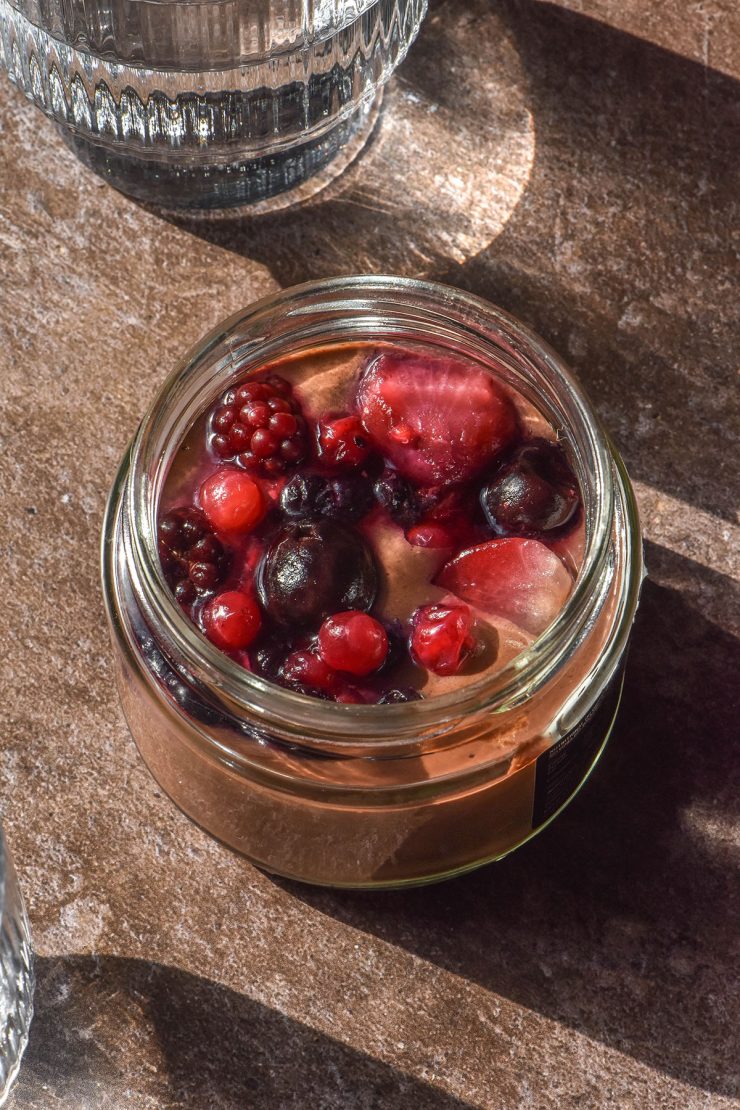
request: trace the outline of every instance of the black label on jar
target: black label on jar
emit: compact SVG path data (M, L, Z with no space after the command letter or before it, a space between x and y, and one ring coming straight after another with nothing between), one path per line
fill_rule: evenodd
M549 819L565 804L584 778L595 759L608 733L618 706L622 685L622 669L621 666L599 698L582 720L550 748L537 758L532 823L532 828L536 829Z

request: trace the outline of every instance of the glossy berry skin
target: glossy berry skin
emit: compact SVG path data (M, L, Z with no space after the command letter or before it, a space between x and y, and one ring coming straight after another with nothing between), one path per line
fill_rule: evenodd
M204 608L202 616L203 628L206 635L216 646L225 651L237 651L248 647L254 640L260 631L262 620L260 609L255 599L240 591L225 591L211 599Z
M394 521L402 527L409 528L418 522L431 502L431 498L419 492L410 481L405 478L397 471L388 468L375 482L373 488L376 499Z
M373 554L361 535L353 529L329 520L322 520L287 525L275 535L264 553L258 572L258 589L263 608L277 624L286 627L317 627L324 618L335 612L350 609L367 610L371 608L377 592L378 574Z
M354 414L320 421L317 430L317 439L319 451L319 459L325 466L351 469L361 467L370 454L371 448L369 438L359 417Z
M473 619L470 609L466 606L431 605L418 608L412 619L412 630L410 640L410 652L416 663L433 673L443 676L455 675L460 672L476 645L472 630Z
M297 519L315 519L321 517L346 523L354 523L367 514L374 502L371 484L363 475L349 475L333 478L328 478L318 475L297 474L287 482L280 495L280 506L285 515Z
M338 686L338 677L335 671L316 653L310 650L298 650L289 654L282 668L281 676L286 685L297 688L321 691L327 693L332 693Z
M579 504L578 484L561 448L547 440L537 439L525 444L516 451L514 455L481 490L480 500L487 522L496 535L536 536L560 530L575 518Z
M250 533L265 515L267 507L259 485L241 470L231 467L225 467L219 469L202 483L199 493L199 499L205 514L212 526L218 531L230 533Z
M295 467L306 457L308 446L306 423L299 404L288 382L276 376L271 376L262 380L251 379L226 393L212 415L210 445L215 454L224 459L234 459L242 466L271 477L277 476Z
M323 622L318 634L318 647L321 658L331 669L359 676L367 676L382 667L388 652L388 640L386 632L382 624L366 613L354 611L333 614Z
M204 513L195 507L173 509L160 520L158 532L158 547L160 559L165 575L177 598L182 604L191 604L198 596L213 592L224 578L228 565L228 557L222 545L215 535Z

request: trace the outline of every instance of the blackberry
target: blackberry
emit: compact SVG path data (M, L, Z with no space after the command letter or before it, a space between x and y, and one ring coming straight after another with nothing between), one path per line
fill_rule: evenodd
M170 510L159 522L158 537L158 550L161 564L166 578L179 602L185 605L191 604L200 596L212 593L223 580L228 568L228 556L223 546L213 532L204 513L195 507Z
M222 459L233 459L246 469L258 471L267 476L277 476L296 466L305 459L308 452L308 438L305 418L288 382L276 375L260 380L248 380L238 387L227 392L211 416L210 427L210 447Z

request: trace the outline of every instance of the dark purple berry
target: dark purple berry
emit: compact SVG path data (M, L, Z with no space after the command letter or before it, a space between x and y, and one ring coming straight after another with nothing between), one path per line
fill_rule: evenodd
M386 470L374 484L374 494L379 504L386 510L393 520L404 528L408 528L419 521L429 506L425 497L407 480L394 470Z
M372 552L359 534L332 521L320 520L286 526L273 538L262 559L258 574L258 591L264 608L274 621L283 626L316 626L330 614L347 610L370 610L377 591L378 573Z
M328 480L320 476L297 474L287 482L281 493L280 500L280 507L287 516L298 519L308 519L322 515L317 502L328 486Z
M397 704L415 701L422 700L422 696L418 691L410 687L404 688L392 689L385 692L378 700L378 704Z
M574 518L579 504L578 484L562 449L547 440L536 439L522 445L488 483L481 489L480 502L488 524L496 535L534 536L563 528Z
M374 504L372 486L368 480L358 475L334 478L328 481L324 490L318 495L318 506L321 513L326 518L348 523L356 522L366 515Z
M228 564L228 557L221 543L214 534L204 513L195 507L173 509L160 520L158 530L158 547L160 559L165 575L179 602L184 605L192 604L197 596L209 593L216 589L225 576Z

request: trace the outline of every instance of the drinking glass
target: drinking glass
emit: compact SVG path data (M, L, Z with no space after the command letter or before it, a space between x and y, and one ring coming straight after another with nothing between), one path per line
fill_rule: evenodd
M33 991L34 985L33 962L28 922L20 891L1 827L0 825L0 1107L4 1104L17 1073L26 1044L33 1011Z
M170 207L213 208L260 201L295 186L325 167L341 149L368 127L379 90L408 51L426 11L427 0L0 0L0 61L22 91L62 128L65 138L81 159L127 194Z

